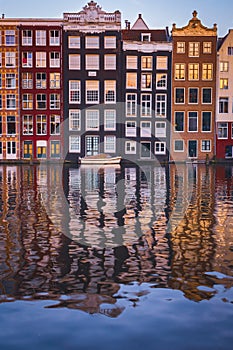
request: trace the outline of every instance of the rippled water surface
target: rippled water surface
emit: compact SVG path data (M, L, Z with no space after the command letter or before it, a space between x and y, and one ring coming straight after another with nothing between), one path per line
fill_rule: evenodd
M225 350L232 349L233 339L233 165L204 166L191 164L165 167L146 165L138 167L63 167L59 165L18 166L0 165L0 349L6 349L157 349L221 349Z

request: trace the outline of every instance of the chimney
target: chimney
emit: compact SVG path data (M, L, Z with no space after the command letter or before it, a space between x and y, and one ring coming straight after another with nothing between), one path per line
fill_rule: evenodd
M131 23L129 22L127 22L127 29L130 30L130 27Z
M125 20L125 29L129 28L128 27L128 20Z
M5 18L5 14L3 12L2 17L3 20Z
M142 14L139 14L138 17L140 20L142 18Z

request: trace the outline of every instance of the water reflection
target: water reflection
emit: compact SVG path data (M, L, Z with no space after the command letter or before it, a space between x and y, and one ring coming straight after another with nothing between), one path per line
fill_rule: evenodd
M184 165L165 167L146 166L141 168L137 167L74 168L66 166L62 171L62 187L60 166L7 166L0 166L0 301L47 299L57 300L56 304L50 307L65 307L78 309L91 313L101 313L111 317L118 317L129 304L136 306L153 288L168 288L181 290L186 298L196 301L212 298L218 294L219 288L231 289L233 285L233 179L233 167L227 166L207 167L203 165L195 165L191 168ZM233 302L227 296L223 302Z

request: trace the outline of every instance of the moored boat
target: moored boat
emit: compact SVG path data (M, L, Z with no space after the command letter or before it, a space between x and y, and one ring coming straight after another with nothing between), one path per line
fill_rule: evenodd
M99 155L88 156L81 158L80 159L80 164L83 165L87 164L88 165L105 165L120 164L122 159L122 157L120 156L113 157L107 154L97 154Z

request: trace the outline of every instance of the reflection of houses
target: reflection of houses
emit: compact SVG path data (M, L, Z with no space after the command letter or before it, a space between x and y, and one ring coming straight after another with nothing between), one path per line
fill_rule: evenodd
M171 213L169 234L172 253L171 267L172 275L169 285L174 288L178 288L184 291L185 295L190 299L199 300L203 298L203 293L196 288L202 285L209 285L208 278L204 275L206 271L212 271L212 266L214 259L215 249L215 245L213 233L214 218L215 190L215 177L214 168L200 165L193 168L181 165L177 166L173 165L170 168L170 184L171 188L170 197L170 209Z
M168 158L170 128L171 84L170 74L171 68L171 56L172 46L169 35L168 30L157 30L148 28L140 14L134 25L130 28L130 23L126 21L126 29L122 31L123 52L122 56L124 71L124 78L122 84L122 100L125 104L124 113L124 117L122 121L124 128L124 134L122 135L125 139L122 152L126 159L135 160L139 159L146 160L156 157L161 160L167 160Z
M204 161L207 157L212 158L215 153L215 121L216 72L216 52L217 30L216 24L213 28L204 27L201 22L197 17L197 12L193 11L193 17L185 27L178 29L174 23L172 30L173 52L173 72L172 83L173 87L172 96L172 127L171 150L171 158L176 161L190 159Z
M233 47L232 43L233 35L233 31L232 28L224 38L219 38L218 57L217 82L217 102L218 104L216 114L216 155L218 159L233 159L233 113L232 106L233 84L232 78L233 72Z

